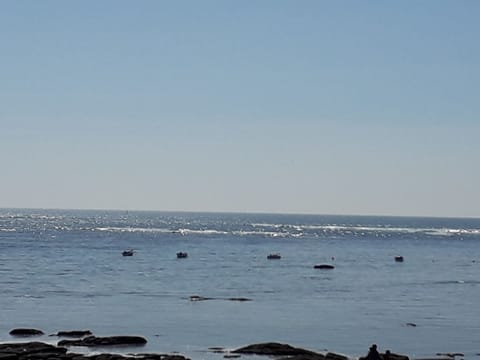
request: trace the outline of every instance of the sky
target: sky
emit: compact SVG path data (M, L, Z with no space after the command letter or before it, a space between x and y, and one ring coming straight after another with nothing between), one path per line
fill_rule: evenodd
M298 213L470 217L480 217L480 2L475 0L375 1L285 1L281 0L235 1L5 0L0 3L0 207Z

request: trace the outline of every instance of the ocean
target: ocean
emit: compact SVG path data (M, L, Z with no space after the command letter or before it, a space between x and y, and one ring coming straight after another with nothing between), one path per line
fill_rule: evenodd
M461 352L468 359L480 358L480 219L254 214L192 213L2 209L0 213L0 341L14 341L8 333L12 328L29 327L41 329L47 334L34 340L53 342L57 338L46 336L61 330L89 329L96 335L141 335L149 340L141 352L179 352L194 359L222 359L222 355L207 351L211 347L234 348L258 342L276 341L320 351L328 350L353 356L365 355L371 343L377 343L380 351L387 349L414 357L431 356L438 352ZM333 270L314 269L315 264L332 264ZM120 253L129 248L134 249L134 256L125 257ZM280 260L267 260L267 254L280 253ZM204 301L191 301L191 295L212 298ZM188 258L176 259L178 251L188 252ZM238 296L252 301L231 301ZM394 256L403 256L404 262L396 262Z

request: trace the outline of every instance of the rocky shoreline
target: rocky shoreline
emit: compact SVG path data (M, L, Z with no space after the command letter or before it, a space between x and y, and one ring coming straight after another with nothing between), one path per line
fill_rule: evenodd
M69 331L60 331L49 336L70 339L60 339L56 345L38 341L0 343L0 360L129 360L133 359L150 360L191 360L183 355L177 354L149 353L132 353L124 354L114 353L88 354L71 352L69 347L86 347L90 349L100 348L103 350L107 347L118 352L123 348L141 347L147 343L147 339L140 336L119 336L97 337L88 330L73 330ZM272 357L277 360L349 360L354 359L345 355L331 352L321 353L284 344L272 342L248 345L234 350L229 350L219 347L208 349L214 353L223 354L223 358L237 358L250 355L265 356ZM28 338L45 334L42 330L23 328L21 329L13 329L9 334L15 337ZM408 355L401 355L387 351L379 354L379 360L409 360ZM448 354L439 354L427 360L460 360L464 354L456 353ZM358 360L367 360L365 357Z

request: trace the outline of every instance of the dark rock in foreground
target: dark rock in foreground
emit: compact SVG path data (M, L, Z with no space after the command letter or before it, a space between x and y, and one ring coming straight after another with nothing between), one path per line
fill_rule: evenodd
M384 353L380 353L380 355L381 359L390 360L409 360L409 358L407 355L403 355L394 353L388 353L388 355ZM360 357L359 360L366 360L366 357Z
M92 332L89 330L74 330L72 331L60 331L55 334L50 335L52 336L65 337L78 338L86 336L92 335Z
M67 353L67 349L63 348L59 348L52 345L40 342L32 342L28 343L8 343L0 344L0 359L6 359L10 356L14 356L18 359L20 356L29 355L29 357L35 356L33 357L57 357Z
M27 328L17 328L12 330L11 330L9 334L13 336L25 336L23 337L30 336L37 336L42 335L45 333L42 331L37 329Z
M67 349L44 343L38 342L32 342L28 343L20 343L0 344L0 359L5 360L82 360L131 360L135 359L148 360L190 360L182 355L158 354L132 354L132 356L125 356L117 354L105 354L90 355L71 353L67 353Z
M316 359L320 360L325 358L323 355L312 351L293 347L287 344L285 344L270 342L272 343L266 343L254 344L234 350L233 349L232 353L249 354L264 355L285 356L294 356L294 360L307 359L312 360Z
M182 355L174 354L166 354L146 353L143 353L139 354L131 354L136 357L134 358L136 359L149 360L190 360ZM131 358L127 358L123 357L122 359L133 359ZM97 359L95 360L99 360L101 359ZM106 355L108 354L103 354Z
M62 340L58 342L58 346L83 346L87 347L104 346L137 346L144 345L148 342L145 338L138 336L117 336L103 337L89 336L84 338L76 340Z
M349 358L347 356L338 354L336 353L328 352L325 356L326 360L348 360Z

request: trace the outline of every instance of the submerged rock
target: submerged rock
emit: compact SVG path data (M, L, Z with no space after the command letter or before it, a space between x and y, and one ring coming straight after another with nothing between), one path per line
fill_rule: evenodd
M76 340L62 340L58 342L58 346L83 346L87 347L104 346L138 346L146 344L148 342L145 338L138 336L117 336L103 337L89 336L84 338Z
M31 336L39 336L44 334L45 333L41 330L30 328L17 328L10 331L9 334L13 336L20 336L24 337Z

